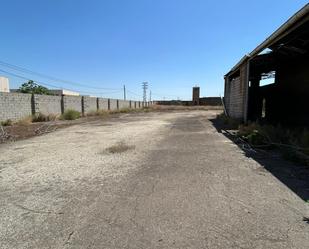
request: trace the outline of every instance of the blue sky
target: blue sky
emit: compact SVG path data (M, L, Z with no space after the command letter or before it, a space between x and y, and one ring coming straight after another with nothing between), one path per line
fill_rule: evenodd
M15 65L62 79L80 83L87 86L83 87L12 70L0 64L0 69L48 84L98 95L118 98L122 97L121 88L124 83L129 91L128 95L129 99L137 99L142 95L141 82L148 81L155 99L191 98L191 87L197 84L201 87L201 96L214 96L223 95L223 75L245 54L252 50L285 21L308 2L304 0L261 0L257 1L237 0L116 0L1 0L1 19L0 60ZM10 76L11 88L16 88L25 80Z

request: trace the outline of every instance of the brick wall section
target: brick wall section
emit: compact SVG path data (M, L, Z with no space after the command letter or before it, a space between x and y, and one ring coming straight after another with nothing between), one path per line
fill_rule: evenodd
M47 115L49 114L53 114L60 115L61 113L61 96L40 95L39 95L34 94L34 112L37 113L42 113Z
M130 101L119 100L119 109L130 108Z
M225 101L227 110L230 117L237 119L244 120L244 122L246 110L247 100L246 102L247 96L247 68L246 64L243 64L240 68L240 76L232 80L226 79L225 94Z
M243 99L242 94L240 77L237 78L230 82L230 96L229 111L229 115L234 118L241 119L243 116Z
M97 111L97 98L93 97L83 96L83 105L84 113L87 114L88 112Z
M227 77L225 77L224 93L224 101L225 107L227 112L229 112L230 96L229 88L230 88L229 82L229 78Z
M32 104L31 98L32 100L32 96L31 94L11 93L0 93L0 121L4 121L8 119L9 119L13 121L19 120L25 117L32 115Z
M115 99L110 99L110 110L117 110L117 100Z
M63 107L64 111L68 110L69 109L73 109L77 111L82 112L82 97L80 96L63 96Z
M99 108L99 110L108 110L108 99L102 98L98 98Z

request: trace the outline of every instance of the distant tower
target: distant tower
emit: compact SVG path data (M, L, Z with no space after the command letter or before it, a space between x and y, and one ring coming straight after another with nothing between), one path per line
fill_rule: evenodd
M5 77L1 77L0 75L0 92L10 92L9 85L9 79Z
M193 97L192 99L193 105L199 105L200 93L200 87L195 86L197 87L193 87Z

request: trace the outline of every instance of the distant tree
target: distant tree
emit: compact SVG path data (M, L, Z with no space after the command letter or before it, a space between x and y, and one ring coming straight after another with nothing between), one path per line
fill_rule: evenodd
M50 94L49 89L43 86L39 85L32 80L29 80L29 81L22 84L19 89L19 92L23 93L27 93L40 94L48 95Z

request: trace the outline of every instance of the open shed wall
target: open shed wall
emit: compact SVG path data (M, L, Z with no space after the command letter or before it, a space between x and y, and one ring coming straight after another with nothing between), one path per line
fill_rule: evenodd
M269 123L305 126L309 125L309 110L308 106L309 88L309 4L306 4L303 8L294 15L278 29L260 45L250 53L242 58L231 70L225 77L225 107L230 117L239 119L245 121L260 121ZM275 83L269 85L268 80L275 76Z
M225 106L229 116L233 118L241 120L246 121L247 114L246 112L248 83L248 79L247 60L238 68L239 73L236 77L226 76L225 81L225 97L224 95L225 102Z

